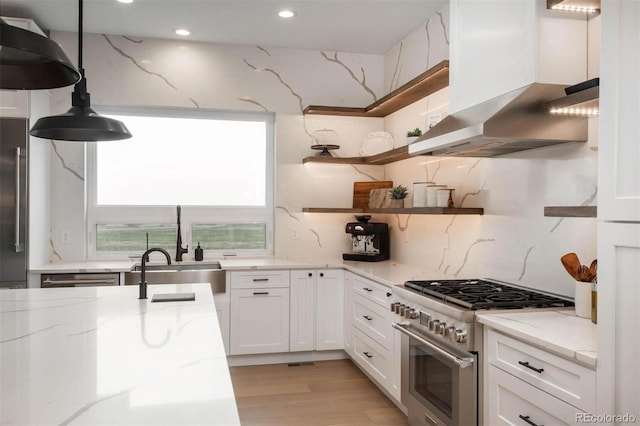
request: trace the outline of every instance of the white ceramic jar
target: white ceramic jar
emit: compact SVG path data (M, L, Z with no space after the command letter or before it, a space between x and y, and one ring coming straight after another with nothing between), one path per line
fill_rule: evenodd
M450 194L450 190L445 188L446 189L438 189L437 194L437 207L447 207Z
M435 185L435 182L413 182L413 207L427 207L427 189L429 185Z
M428 185L427 188L427 207L437 207L437 192L438 190L446 188L446 185L438 185L434 184L432 185Z

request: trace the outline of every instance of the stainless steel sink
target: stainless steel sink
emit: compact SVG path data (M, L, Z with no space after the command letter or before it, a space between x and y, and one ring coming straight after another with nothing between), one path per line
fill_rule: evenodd
M197 264L146 265L146 280L149 285L158 284L174 284L197 283L210 283L213 293L226 293L226 273L216 261L215 263ZM125 285L138 285L140 281L140 266L135 266L133 271L125 273Z

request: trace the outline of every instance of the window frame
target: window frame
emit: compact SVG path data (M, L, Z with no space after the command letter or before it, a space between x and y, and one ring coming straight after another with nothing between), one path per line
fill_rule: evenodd
M134 107L100 106L93 108L100 113L108 116L112 114L184 118L207 118L216 120L257 121L265 123L266 151L265 206L217 206L181 205L181 228L183 245L189 244L189 253L185 256L187 260L192 258L197 241L192 241L192 224L236 224L257 222L266 223L266 248L262 250L235 250L231 252L239 256L251 256L272 255L274 249L275 193L275 117L273 113L260 112L178 108L172 107ZM97 251L96 242L96 224L175 224L177 220L176 205L170 206L161 205L147 206L113 205L97 206L97 148L95 144L108 142L85 143L86 151L86 186L86 236L85 241L87 258L105 259L140 257L141 253L136 253L125 251ZM229 250L210 250L205 251L205 257L218 256L230 254ZM133 182L132 191L142 190L146 182ZM189 176L184 175L184 185L190 185ZM151 176L148 182L153 183Z

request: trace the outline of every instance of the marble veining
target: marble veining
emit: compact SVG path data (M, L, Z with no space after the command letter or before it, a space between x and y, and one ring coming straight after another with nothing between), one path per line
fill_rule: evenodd
M284 212L291 218L299 222L301 221L301 220L290 212L286 207L282 206L276 206L276 209L282 210Z
M144 40L140 39L136 40L129 36L124 35L121 37L133 43L139 44L143 43Z
M450 44L449 39L447 34L447 30L444 18L442 12L437 12L438 17L439 15L441 25L442 27L445 40L446 44L449 46Z
M531 252L532 252L535 247L535 245L528 248L524 259L521 273L518 279L518 281L521 281L525 274L526 273L527 261Z
M360 80L354 73L345 63L338 59L338 52L333 52L333 58L324 52L320 52L323 57L328 61L339 64L343 68L348 72L352 79L359 83L365 91L371 95L374 101L377 101L377 96L373 90L367 85L366 78L366 74L365 70L363 66L360 67L361 76Z
M68 165L63 157L60 153L58 149L58 147L55 141L51 140L51 145L56 156L59 159L64 170L66 170L81 181L84 182L84 177L78 172L74 170Z
M399 50L397 56L396 62L391 80L389 90L387 91L392 92L398 86L398 82L400 77L401 59L404 42L402 41L399 46Z
M0 413L0 424L32 425L55 424L61 425L132 424L183 424L240 425L210 284L195 284L149 286L149 293L196 292L196 302L153 303L137 299L138 286L115 286L5 290L0 293L0 333L2 337L0 364L2 409ZM84 305L60 306L66 297L85 299Z
M246 65L252 69L257 72L266 72L271 74L275 76L282 85L297 99L299 108L300 114L302 114L304 109L302 97L287 83L284 80L278 72L270 68L260 68L252 64L245 58L243 60Z
M264 111L267 112L269 111L264 105L257 101L253 99L245 97L241 97L243 98L238 98L239 101L248 103L253 104L259 107Z
M430 65L430 59L431 43L431 39L429 31L429 24L431 20L431 18L429 18L425 23L424 27L427 41L426 52L426 62L425 69L429 69Z
M198 109L200 108L200 106L198 102L194 99L191 97L188 98L191 103Z
M401 232L405 232L408 228L409 226L409 222L412 216L411 214L407 215L406 222L404 226L401 224L400 215L398 214L393 215L395 216L397 222L398 228Z
M54 242L52 238L49 239L50 245L50 251L51 255L56 257L57 259L61 261L63 260L61 256L57 251L55 247Z
M462 270L465 266L472 248L476 246L478 244L489 242L493 242L496 240L492 238L487 238L489 239L478 239L471 244L467 249L462 263L458 270L453 275L457 277Z
M170 87L175 90L179 89L173 84L165 77L162 74L148 70L143 66L132 56L124 52L122 49L118 48L106 34L102 34L103 37L112 48L114 50L123 57L127 59L136 67L142 71L148 74L159 78L163 81Z
M268 50L261 46L256 46L257 49L263 52L267 55L271 57L272 56L270 52Z

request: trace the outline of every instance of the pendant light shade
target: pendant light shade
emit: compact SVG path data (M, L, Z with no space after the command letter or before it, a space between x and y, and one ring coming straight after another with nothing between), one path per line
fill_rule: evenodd
M48 139L86 142L84 141L109 141L126 139L132 136L126 127L121 121L101 116L90 107L90 95L87 91L84 70L80 69L83 78L75 86L72 96L72 107L64 114L40 118L28 133L33 136Z
M4 20L0 19L0 89L31 90L57 88L71 85L77 83L80 79L80 73L73 65L60 46L51 39L27 30L7 24Z
M85 73L82 67L82 34L83 0L79 0L79 28L78 37L80 80L75 86L72 95L72 107L64 114L40 118L28 133L33 136L47 139L86 142L121 140L131 138L131 134L123 123L117 120L101 116L91 108L90 95L87 91Z

